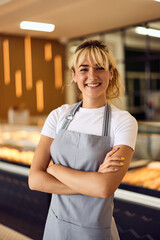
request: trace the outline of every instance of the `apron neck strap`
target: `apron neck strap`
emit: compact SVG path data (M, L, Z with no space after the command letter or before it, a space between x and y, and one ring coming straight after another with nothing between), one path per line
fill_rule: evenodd
M81 101L77 103L72 109L69 113L64 122L62 126L62 129L67 129L70 123L73 119L76 112L79 108L80 107L82 106L82 101Z
M111 112L111 108L108 103L106 103L104 113L103 123L102 136L109 136L110 124ZM80 107L82 106L82 102L84 101L81 101L77 103L72 109L69 113L64 122L61 129L67 129L70 123L73 119L76 112L79 108Z
M110 129L111 115L111 108L109 104L107 103L106 103L104 112L103 125L102 132L102 136L110 136Z

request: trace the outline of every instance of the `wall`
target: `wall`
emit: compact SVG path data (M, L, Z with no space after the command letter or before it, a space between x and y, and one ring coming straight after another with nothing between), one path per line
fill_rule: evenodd
M0 119L7 119L7 112L10 107L25 107L29 110L31 115L46 115L53 109L64 103L64 92L62 91L63 87L64 59L64 46L56 40L49 40L18 36L4 35L0 35Z

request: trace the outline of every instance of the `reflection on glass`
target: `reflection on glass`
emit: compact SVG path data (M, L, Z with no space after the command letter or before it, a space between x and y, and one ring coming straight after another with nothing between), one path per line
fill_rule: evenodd
M129 107L130 112L138 119L154 120L155 121L160 119L160 108L158 103L160 102L160 93L159 88L160 82L160 40L156 37L151 37L148 31L150 29L155 30L159 32L160 28L160 22L154 22L156 23L151 23L144 27L139 26L138 28L136 27L130 28L125 31L125 50L126 72L126 82L128 99ZM144 35L142 35L142 29Z

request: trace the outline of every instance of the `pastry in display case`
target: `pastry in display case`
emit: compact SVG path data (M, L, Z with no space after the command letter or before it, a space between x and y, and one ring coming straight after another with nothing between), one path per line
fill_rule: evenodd
M150 163L145 167L128 171L122 181L124 183L141 187L152 189L160 191L160 162L154 162Z
M0 157L1 161L5 161L19 164L23 164L27 166L30 166L33 158L34 152L39 140L40 136L41 127L35 126L25 125L19 125L1 124L0 129Z

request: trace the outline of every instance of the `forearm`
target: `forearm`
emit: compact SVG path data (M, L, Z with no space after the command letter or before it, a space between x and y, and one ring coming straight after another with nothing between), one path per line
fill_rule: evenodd
M47 173L48 172L55 177L60 181L66 185L71 189L76 192L77 192L78 189L78 192L84 195L92 196L93 197L106 198L112 195L118 187L128 168L131 157L132 157L133 151L130 147L126 146L123 146L119 145L119 149L120 148L118 152L114 154L113 159L118 157L120 160L122 155L123 157L121 158L125 159L125 163L123 167L119 168L119 171L109 172L89 172L81 171L69 168L66 167L58 164L55 164L47 169ZM109 159L106 154L106 158L105 161L108 161Z
M102 173L94 172L88 172L76 170L57 164L54 165L49 168L49 173L55 177L61 182L63 183L75 192L77 192L77 188L80 194L86 195L94 197L99 197L103 198L103 187L102 180L103 182L102 176L103 174Z
M41 191L42 192L58 194L67 195L77 194L77 191L75 191L67 186L63 183L57 179L53 176L52 176L46 172L36 170L38 171L30 172L29 179L29 186L31 190Z
M50 153L50 148L51 144L53 141L53 139L42 135L40 139L39 143L36 149L35 153L30 170L29 175L28 183L31 190L41 191L43 192L59 194L65 195L68 194L77 194L77 190L76 192L71 189L57 179L46 172L46 170L49 164L51 158Z

